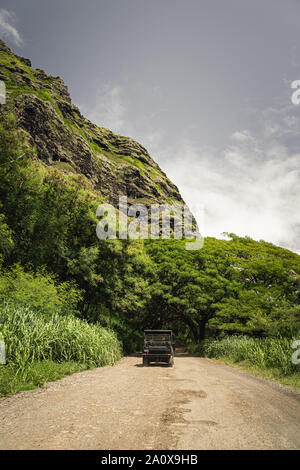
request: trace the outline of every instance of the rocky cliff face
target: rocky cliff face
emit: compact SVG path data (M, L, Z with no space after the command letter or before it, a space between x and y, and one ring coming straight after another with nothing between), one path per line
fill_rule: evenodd
M12 110L18 117L19 124L28 134L29 142L36 147L38 156L44 164L56 166L63 172L74 172L82 174L86 177L93 190L98 190L110 203L117 205L119 195L127 195L129 203L138 202L148 205L155 203L175 203L184 204L177 188L167 177L150 156L145 148L130 138L118 135L107 129L97 126L82 116L79 109L72 103L67 87L61 78L50 76L41 70L32 68L30 60L17 56L6 46L4 42L0 41L0 80L5 81L7 93L7 101L5 106L1 106L4 111Z

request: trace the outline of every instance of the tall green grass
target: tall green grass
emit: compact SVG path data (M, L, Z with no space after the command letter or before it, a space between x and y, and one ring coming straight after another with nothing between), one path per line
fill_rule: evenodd
M276 369L283 377L295 373L300 373L300 365L293 364L292 359L292 355L294 351L291 346L294 339L282 338L254 338L243 336L232 336L217 340L206 340L197 348L197 352L202 355L211 358L227 358L236 363L245 361L254 366L264 369Z
M114 364L121 356L121 346L113 332L104 328L97 324L90 324L73 316L61 316L55 313L49 318L45 318L37 312L33 311L26 307L15 307L9 304L5 304L0 307L0 333L4 338L7 350L7 363L15 366L18 373L25 375L33 362L48 360L56 362L73 361L80 364L84 364L88 367L94 367Z
M0 365L0 397L2 396L11 395L21 391L31 390L37 387L42 386L46 383L58 380L66 376L87 369L86 365L71 361L66 362L66 361L60 363L47 360L40 361L42 362L36 361L26 367L26 373L17 373L17 367L12 364Z

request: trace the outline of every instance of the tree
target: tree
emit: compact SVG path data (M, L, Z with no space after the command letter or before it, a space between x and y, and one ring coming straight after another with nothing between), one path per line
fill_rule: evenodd
M234 284L224 274L227 260L222 258L214 252L216 247L209 246L201 250L189 251L184 249L184 241L170 240L164 240L147 243L147 249L156 263L158 280L155 285L155 289L153 293L155 305L159 312L159 324L176 322L183 329L188 328L195 342L201 341L205 336L207 324L216 313L218 304L224 297L229 296L234 289Z

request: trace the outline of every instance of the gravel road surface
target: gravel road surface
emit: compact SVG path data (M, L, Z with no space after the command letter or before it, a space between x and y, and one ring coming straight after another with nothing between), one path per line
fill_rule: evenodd
M39 389L0 399L0 449L195 449L300 449L300 394L235 369L204 358L189 357L184 354L175 358L175 364L173 368L155 364L149 367L142 367L140 357L124 357L117 365L78 373L47 385L46 389Z

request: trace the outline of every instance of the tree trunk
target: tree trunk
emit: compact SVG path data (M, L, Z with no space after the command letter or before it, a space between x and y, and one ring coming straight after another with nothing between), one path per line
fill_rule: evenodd
M199 324L199 342L203 341L205 338L206 326L207 320L206 318L202 318Z

